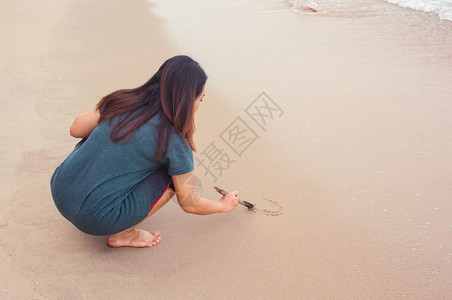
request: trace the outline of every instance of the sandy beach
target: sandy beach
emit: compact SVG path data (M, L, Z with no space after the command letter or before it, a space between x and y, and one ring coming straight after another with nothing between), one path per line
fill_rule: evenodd
M452 294L452 97L452 23L431 14L408 10L382 1L365 1L369 9L347 11L325 9L317 14L292 13L290 1L109 1L63 0L33 1L0 1L0 33L3 47L0 56L1 146L0 275L0 299L274 299L450 299ZM240 196L262 208L275 208L263 198L275 200L286 208L278 217L247 211L243 206L228 214L200 216L185 214L173 200L143 225L143 229L162 232L162 243L148 249L108 248L105 237L84 235L60 215L51 199L49 181L54 170L79 141L69 136L69 127L76 115L92 109L101 97L117 89L137 87L147 80L167 58L184 53L199 61L209 75L206 96L196 116L196 173L204 197L220 199L213 186L240 191Z

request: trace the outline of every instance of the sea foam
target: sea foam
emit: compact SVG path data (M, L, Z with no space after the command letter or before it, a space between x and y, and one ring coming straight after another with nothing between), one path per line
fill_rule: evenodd
M447 20L452 21L452 0L384 0L390 3L396 4L402 7L408 8L420 11L429 12L438 14L441 20Z

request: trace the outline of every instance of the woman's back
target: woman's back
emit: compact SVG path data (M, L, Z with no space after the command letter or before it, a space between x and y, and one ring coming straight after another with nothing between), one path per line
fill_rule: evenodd
M145 124L140 127L127 143L120 142L113 142L110 137L111 127L108 120L102 121L91 134L87 140L83 139L68 157L56 170L51 181L52 193L58 208L63 215L80 216L94 218L102 218L106 212L116 208L128 197L149 197L149 189L145 185L140 189L138 185L146 178L162 166L166 166L169 175L183 174L193 170L193 156L191 148L187 146L179 135L173 133L171 137L167 155L161 159L156 159L158 126L160 115L155 115Z

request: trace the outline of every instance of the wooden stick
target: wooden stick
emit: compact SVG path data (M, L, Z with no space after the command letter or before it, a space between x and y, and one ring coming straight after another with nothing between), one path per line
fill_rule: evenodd
M254 209L254 205L252 203L242 200L239 197L239 202L240 204L245 206L249 209L251 210ZM214 189L219 193L224 196L228 194L228 192L223 189L220 188L215 186Z

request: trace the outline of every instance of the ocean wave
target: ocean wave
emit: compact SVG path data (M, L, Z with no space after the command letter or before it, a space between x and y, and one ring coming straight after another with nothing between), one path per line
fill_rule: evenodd
M447 20L452 21L452 1L448 0L384 0L390 3L398 5L405 8L408 8L420 11L429 12L438 14L441 20Z

